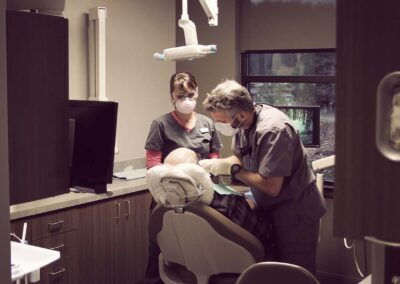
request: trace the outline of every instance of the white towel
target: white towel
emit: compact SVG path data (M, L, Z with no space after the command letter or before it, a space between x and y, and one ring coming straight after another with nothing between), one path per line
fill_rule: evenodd
M195 164L186 163L175 166L167 165L158 165L148 170L147 175L147 182L151 193L157 203L172 207L181 207L196 200L209 204L214 196L213 184L208 173L201 167Z

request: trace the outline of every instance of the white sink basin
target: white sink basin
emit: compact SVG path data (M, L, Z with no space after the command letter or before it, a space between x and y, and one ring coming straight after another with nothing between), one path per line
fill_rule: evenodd
M12 277L12 281L18 280L27 274L34 272L60 258L60 252L52 250L30 245L20 243L11 241L11 251Z

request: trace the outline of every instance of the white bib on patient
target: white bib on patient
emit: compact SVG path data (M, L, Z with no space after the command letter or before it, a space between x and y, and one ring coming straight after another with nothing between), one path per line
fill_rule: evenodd
M183 163L175 166L167 165L159 165L153 167L147 171L147 182L150 191L157 203L160 203L168 207L182 207L197 200L206 204L210 204L214 194L213 183L208 173L201 167L195 164L189 163Z

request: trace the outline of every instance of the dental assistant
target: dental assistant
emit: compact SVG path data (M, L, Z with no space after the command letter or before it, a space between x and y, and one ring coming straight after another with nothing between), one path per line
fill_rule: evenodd
M255 105L247 89L236 82L228 80L220 84L208 95L203 104L215 122L218 131L225 135L234 135L232 143L233 156L222 159L207 159L198 163L214 175L229 174L249 186L259 209L272 219L276 245L274 251L274 260L300 265L315 275L316 269L316 252L319 230L319 220L325 212L325 204L322 196L316 187L315 178L308 164L306 153L299 134L292 122L284 113L273 107L266 105ZM231 167L234 163L241 166Z
M174 110L157 118L152 122L145 146L146 152L146 167L149 169L157 165L164 163L164 159L174 150L182 147L192 150L197 154L199 159L210 158L218 158L222 144L219 136L215 128L214 122L209 118L194 111L197 103L198 95L198 86L195 77L188 72L181 72L172 75L170 79L170 97ZM145 277L142 281L142 284L148 284L163 283L160 278L159 274L158 259L160 251L158 245L150 240L148 251L148 262ZM152 210L156 204L153 199L150 210Z
M211 119L194 111L195 109L198 97L198 88L196 80L194 76L188 72L181 72L173 75L170 80L170 98L175 110L157 118L152 122L145 146L146 152L146 167L150 168L156 165L163 163L165 157L172 151L178 148L183 147L187 148L196 152L200 159L209 158L215 158L219 157L219 150L223 147L220 138Z

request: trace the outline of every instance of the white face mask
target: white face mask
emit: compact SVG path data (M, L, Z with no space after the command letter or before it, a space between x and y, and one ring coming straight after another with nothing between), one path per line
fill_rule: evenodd
M194 110L196 106L196 100L192 100L188 98L187 98L180 100L176 101L175 105L177 110L181 113L185 114L189 114L194 111Z
M217 130L218 131L222 134L226 136L232 136L238 133L239 129L240 128L233 128L231 125L231 123L227 123L215 122L215 126Z

